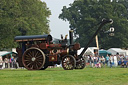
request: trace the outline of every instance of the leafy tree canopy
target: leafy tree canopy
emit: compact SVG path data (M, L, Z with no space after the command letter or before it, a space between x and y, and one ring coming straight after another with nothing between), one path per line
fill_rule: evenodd
M45 2L41 2L41 0L0 0L0 48L8 48L15 47L14 41L14 37L17 35L32 35L39 34L48 33L50 32L49 25L49 20L47 19L51 13L47 7Z
M58 17L66 21L69 21L70 25L70 29L71 28L75 30L75 34L79 34L79 38L77 38L77 41L80 42L81 46L82 46L86 45L89 40L96 30L97 28L96 24L102 20L104 18L109 19L113 19L114 23L112 25L115 29L115 36L112 37L107 34L100 32L98 36L99 38L99 44L100 48L104 48L105 49L113 47L128 48L128 13L128 0L93 0L75 0L74 3L70 4L70 7L67 8L66 6L63 7L62 12ZM102 31L104 30L108 30L110 27L110 25L105 25ZM95 39L91 44L90 46L96 46L95 41Z

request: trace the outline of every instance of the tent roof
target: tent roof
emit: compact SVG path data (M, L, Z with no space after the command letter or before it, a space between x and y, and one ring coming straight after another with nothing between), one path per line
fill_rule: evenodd
M0 56L5 56L5 55L14 53L14 52L2 51L0 51Z
M121 49L122 48L111 48L106 51L108 51L112 53L112 55L117 55L117 53L120 55L124 55L125 56L126 55L126 51Z
M94 49L99 49L96 47L89 47L87 48Z
M112 50L119 53L122 52L126 52L120 48L109 48L111 49L107 49L109 50L107 51Z
M84 54L88 55L92 55L93 53L92 49L88 48L87 49ZM83 50L85 48L80 48L82 49L78 50L78 55L80 55L80 54Z
M80 54L84 48L82 48L78 50L78 55L80 55Z
M99 50L99 53L102 53L111 54L111 52L109 52L106 50Z

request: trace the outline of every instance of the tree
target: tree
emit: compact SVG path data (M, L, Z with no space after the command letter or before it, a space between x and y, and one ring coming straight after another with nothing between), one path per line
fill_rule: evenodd
M0 0L0 48L8 48L15 47L16 44L14 44L14 37L17 35L31 35L40 34L49 33L50 31L49 26L49 22L48 18L51 13L47 7L45 2L41 2L40 0Z
M128 19L127 21L128 15L127 17L128 13L128 1L126 0L113 0L111 3L111 0L75 0L74 3L70 4L70 7L67 8L66 6L63 7L62 12L59 16L59 18L65 20L65 21L69 21L70 25L70 29L71 28L75 30L75 34L79 34L79 37L81 38L77 38L77 42L80 42L81 46L84 46L89 40L92 35L93 35L97 28L96 24L102 20L104 18L109 19L113 19L114 22L112 26L115 28L115 36L111 37L104 33L104 35L101 31L99 34L99 40L100 48L102 48L106 49L111 47L115 47L128 48L128 28ZM108 30L110 25L105 25L102 31L104 30ZM95 42L94 40L90 46L96 46Z

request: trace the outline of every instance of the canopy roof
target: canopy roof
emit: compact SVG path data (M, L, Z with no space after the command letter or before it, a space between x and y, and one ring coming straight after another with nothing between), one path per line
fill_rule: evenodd
M0 56L3 56L14 53L14 52L2 51L0 51ZM15 54L16 54L16 53L15 52Z
M105 54L106 53L107 54L111 54L111 52L109 52L106 50L99 50L99 55L100 53Z
M109 52L106 50L99 50L99 56L103 56L106 57L107 55L111 55L111 52Z

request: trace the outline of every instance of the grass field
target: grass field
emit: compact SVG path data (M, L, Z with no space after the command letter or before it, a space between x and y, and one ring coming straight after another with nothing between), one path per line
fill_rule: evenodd
M49 68L45 70L33 71L31 71L20 69L15 70L17 69L12 70L10 69L0 70L0 85L128 85L128 68L86 68L82 70L64 70L61 68Z

